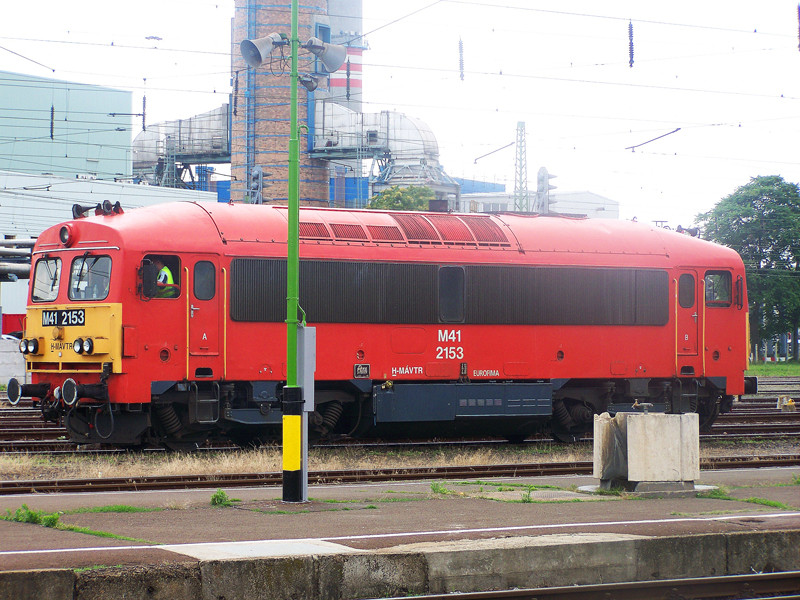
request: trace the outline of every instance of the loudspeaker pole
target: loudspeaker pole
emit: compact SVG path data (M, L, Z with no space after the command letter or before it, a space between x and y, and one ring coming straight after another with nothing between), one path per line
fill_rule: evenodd
M283 441L283 491L282 498L284 502L307 502L302 491L307 490L307 481L302 481L302 474L308 472L303 467L302 460L307 454L307 440L303 440L303 407L302 388L298 387L297 368L297 347L299 288L299 148L297 107L298 97L298 0L291 0L291 34L290 38L291 60L290 99L290 130L288 168L288 239L287 262L287 384L284 390L284 409L282 421Z

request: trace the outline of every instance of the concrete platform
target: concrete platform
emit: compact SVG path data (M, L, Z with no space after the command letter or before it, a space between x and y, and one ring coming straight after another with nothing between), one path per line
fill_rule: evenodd
M702 472L700 484L725 486L725 498L637 499L625 496L578 494L578 487L598 483L590 477L573 476L479 481L434 481L311 487L307 504L282 504L280 488L226 489L233 502L231 507L211 507L212 490L126 493L67 494L0 497L0 513L13 512L23 504L34 510L60 513L60 524L115 536L109 537L0 520L0 599L48 598L54 600L108 598L145 599L315 599L376 598L422 594L703 576L800 569L800 468ZM121 507L150 508L151 512L123 512ZM89 512L109 505L119 512Z

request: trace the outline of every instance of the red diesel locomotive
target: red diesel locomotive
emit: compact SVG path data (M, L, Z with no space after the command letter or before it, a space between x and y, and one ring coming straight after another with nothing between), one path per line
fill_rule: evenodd
M572 439L591 428L594 413L628 409L637 400L670 412L698 411L705 427L730 407L733 395L744 394L748 347L746 276L741 259L733 250L677 233L630 222L505 214L450 214L302 208L300 215L300 302L307 324L316 327L315 411L308 417L313 436L499 435L515 440L548 428L559 439ZM9 382L9 398L37 398L47 419L64 418L72 441L130 446L149 444L183 447L223 436L240 443L272 438L280 433L282 388L285 383L287 208L276 206L182 202L124 211L105 202L88 218L76 206L73 220L44 231L34 247L26 330L21 345L31 383Z

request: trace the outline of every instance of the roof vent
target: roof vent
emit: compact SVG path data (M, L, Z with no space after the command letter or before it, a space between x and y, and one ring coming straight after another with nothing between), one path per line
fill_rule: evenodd
M436 230L427 219L421 215L401 213L397 214L391 214L392 217L399 225L409 242L414 243L433 243L440 244L441 242Z
M299 236L302 238L325 239L330 239L330 235L327 229L323 223L315 222L299 222Z
M352 240L362 240L366 241L368 239L365 231L360 225L354 224L331 223L330 226L334 234L337 239Z

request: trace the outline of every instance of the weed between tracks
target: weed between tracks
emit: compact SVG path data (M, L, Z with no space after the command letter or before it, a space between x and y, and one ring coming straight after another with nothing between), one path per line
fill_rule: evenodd
M148 453L134 452L110 455L0 455L0 480L24 480L181 475L189 474L208 475L223 473L280 472L282 468L281 449L278 445L259 449L231 452L175 453ZM459 467L480 465L586 461L592 461L592 444L536 444L470 447L453 445L440 448L311 448L309 452L309 469L325 471L376 468L387 469L400 468L451 466ZM794 440L737 442L723 440L706 442L701 445L701 457L740 455L755 456L798 452Z
M0 455L0 480L18 480L125 477L165 475L280 472L282 468L281 447L273 446L259 449L233 452L175 453L130 453L110 455ZM496 448L449 447L440 449L311 448L309 452L309 469L326 471L374 468L390 469L395 468L550 462L591 461L592 447L586 444L572 446L555 444L538 444L534 447L510 445Z

